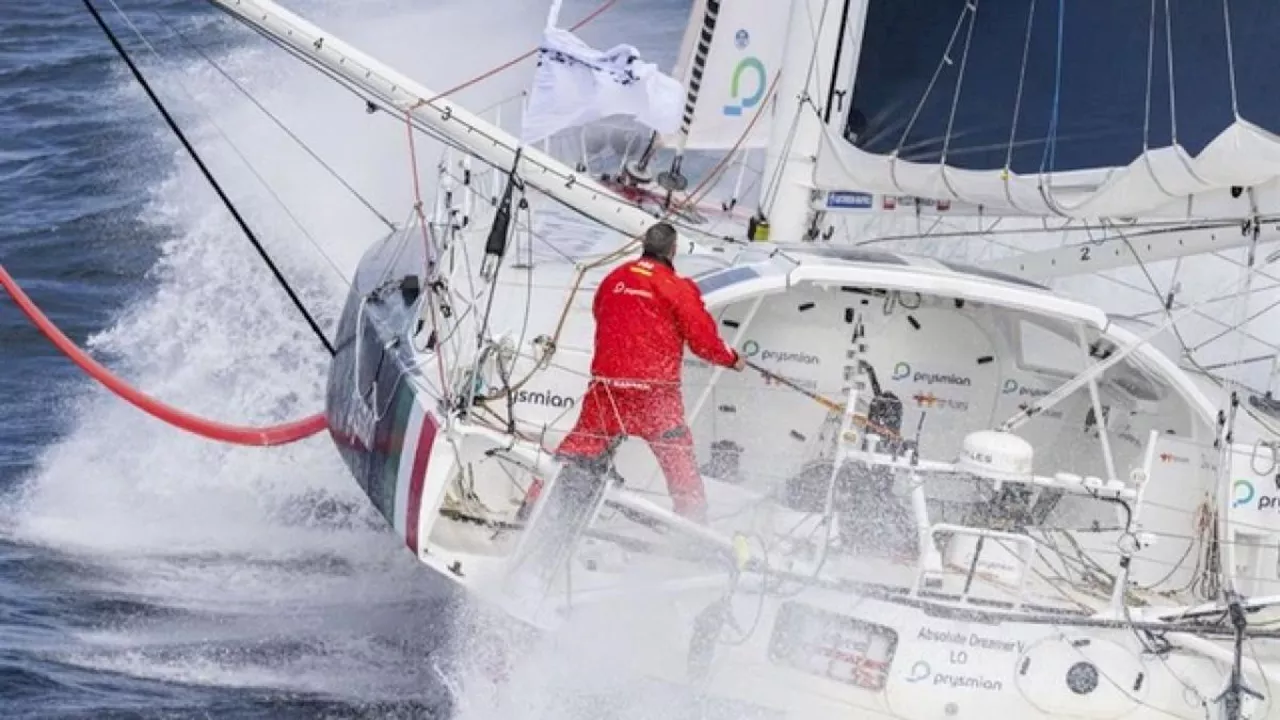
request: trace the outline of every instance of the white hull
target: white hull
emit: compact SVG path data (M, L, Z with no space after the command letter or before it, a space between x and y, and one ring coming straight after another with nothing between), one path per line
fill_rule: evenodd
M932 259L871 252L725 243L747 235L731 215L682 231L697 243L677 265L697 280L725 335L762 370L737 375L686 362L686 406L700 459L721 462L708 473L711 527L695 527L670 513L655 462L641 446L624 445L614 464L622 479L572 519L586 520L563 566L528 569L548 531L549 499L540 500L527 524L516 513L532 480L562 478L551 451L572 424L586 386L592 341L591 294L626 239L598 237L602 227L633 236L654 221L648 211L454 105L267 0L213 1L298 55L490 166L510 170L525 184L518 199L551 200L595 220L592 227L517 210L513 230L487 238L493 201L507 180L445 157L431 233L390 237L365 254L340 326L328 397L330 430L353 475L407 546L434 573L526 624L552 633L585 611L621 612L630 671L788 718L1149 718L1280 719L1270 688L1280 677L1280 645L1255 626L1244 663L1232 664L1232 630L1218 609L1188 616L1184 609L1224 597L1216 583L1253 597L1280 597L1280 497L1271 490L1275 468L1258 465L1259 441L1275 438L1264 419L1233 414L1231 447L1216 417L1225 399L1096 308L1021 279ZM767 156L778 186L766 212L775 240L829 239L809 202L822 131L810 116L792 132L775 122ZM786 57L830 56L839 39L829 24L814 38L802 24L817 0L794 2ZM1243 715L1228 714L1217 700L1234 666L1262 699L1245 698ZM785 62L776 108L806 103L802 64ZM707 608L723 598L743 635L729 642ZM827 208L869 209L873 196L856 192L827 196ZM571 260L561 264L531 246L538 240ZM502 263L481 258L496 242L508 255ZM554 479L544 495L563 497Z
M433 353L402 349L423 346L421 333L389 352L389 339L408 326L419 303L405 304L394 286L376 302L352 300L344 326L366 334L347 351L381 372L376 388L341 354L331 382L330 416L337 429L350 418L372 418L371 446L391 442L382 454L346 446L353 470L399 534L430 570L521 622L550 631L573 618L558 611L571 604L579 614L639 607L617 617L635 642L628 653L635 674L796 718L888 717L1201 718L1226 681L1232 643L1221 626L1194 637L1171 625L1163 634L1175 649L1152 654L1131 622L1199 602L1192 593L1164 592L1192 579L1191 528L1195 502L1213 495L1211 399L1148 346L1101 378L1098 400L1135 411L1107 430L1121 498L1143 515L1139 528L1167 535L1134 555L1128 608L1119 612L1110 589L1053 579L1057 561L1035 560L1024 583L1006 576L1016 557L988 548L970 580L972 548L956 538L935 544L937 567L909 529L890 550L834 544L825 561L818 546L802 549L796 537L822 538L821 516L763 500L805 458L785 444L798 428L811 437L826 411L803 396L747 375L717 374L695 362L686 367L687 406L704 461L715 439L744 437L746 483L708 481L715 545L743 532L759 565L741 575L731 600L739 627L755 629L739 644L718 644L704 676L688 662L699 615L734 586L723 565L654 558L697 541L671 515L654 463L643 446L624 447L617 462L627 490L617 490L570 563L571 573L533 591L511 580L523 534L514 516L531 476L554 477L557 465L548 453L575 418L588 360L590 283L574 303L554 362L524 387L513 406L523 439L507 436L500 423L470 420L441 408ZM945 421L926 420L921 468L944 469L970 431L990 426L1052 387L1051 377L1003 361L1020 355L996 329L1000 311L1044 323L1106 324L1100 312L1027 286L941 267L862 256L853 261L813 258L770 282L767 261L742 285L714 280L734 267L728 260L698 261L719 268L701 276L713 313L747 327L761 357L802 366L788 376L825 393L832 383L803 369L841 371L838 344L794 339L807 328L794 317L846 299L848 285L923 283L942 297L913 296L889 311L867 332L870 364L890 370L883 381L901 397L921 383L906 411L904 435L924 411ZM1071 533L1085 553L1115 573L1123 513L1078 488L1052 485L1055 472L1107 476L1099 435L1082 429L1093 395L1084 388L1019 431L1036 445L1037 492L1064 491L1083 505L1051 516L1083 531ZM520 269L498 286L494 334L526 337L515 376L534 364L533 339L554 327L571 273L563 266L545 265L530 289ZM788 654L777 646L778 620L799 608L825 610L882 630L882 641L856 636ZM952 527L981 499L942 475L927 474L927 528ZM393 238L369 255L365 279L387 278L418 265L411 252L393 256ZM1254 596L1280 593L1280 577L1239 572L1241 590ZM901 472L890 495L899 523L913 512L911 483ZM1243 667L1250 687L1266 687L1280 663L1265 661ZM1236 513L1259 533L1270 532L1256 500ZM626 518L620 505L668 525L660 536ZM380 410L355 411L353 390L376 397ZM850 518L854 527L891 529L887 517ZM946 365L946 358L1000 357L965 369ZM1267 550L1257 549L1236 564L1265 568ZM1269 698L1246 717L1280 718ZM1274 655L1274 640L1258 639L1248 651ZM937 329L922 342L909 319ZM523 296L532 291L534 310L524 324ZM789 355L776 351L787 339L803 349ZM1134 470L1150 474L1146 489L1131 476ZM1133 337L1111 328L1117 346ZM844 336L844 323L820 323ZM622 536L643 547L598 538ZM357 285L355 298L378 282ZM778 295L763 282L789 287Z

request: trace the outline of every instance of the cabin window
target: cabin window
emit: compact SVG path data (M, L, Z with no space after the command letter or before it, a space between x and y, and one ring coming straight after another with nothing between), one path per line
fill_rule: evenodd
M1073 377L1084 370L1084 364L1080 347L1074 339L1036 323L1024 319L1018 321L1019 351L1019 366L1024 370L1067 378Z

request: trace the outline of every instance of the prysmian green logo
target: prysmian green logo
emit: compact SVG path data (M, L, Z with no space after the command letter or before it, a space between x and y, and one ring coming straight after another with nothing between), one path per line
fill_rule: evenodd
M730 82L730 97L737 102L724 105L723 114L727 116L740 116L747 110L753 108L761 102L766 90L767 80L765 67L761 60L753 56L747 56L738 62L733 71ZM746 92L747 88L753 88L748 95ZM744 76L749 75L755 76L749 79Z
M1239 507L1252 501L1256 494L1255 488L1250 481L1243 479L1236 479L1233 484L1233 496L1232 507ZM1263 498L1263 500L1272 500L1265 504L1269 507L1275 503L1275 498ZM1264 503L1260 500L1259 507L1261 509Z

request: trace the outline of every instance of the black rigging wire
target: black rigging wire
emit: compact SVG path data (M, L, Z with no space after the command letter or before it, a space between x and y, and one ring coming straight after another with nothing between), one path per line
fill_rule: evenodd
M115 50L161 114L166 123L188 152L243 232L306 321L313 332L331 356L335 354L335 349L321 328L234 205L146 80L116 36L106 23L90 0L82 0L84 5L107 37Z
M395 116L403 115L405 110L381 94L364 88L334 71L305 53L275 37L258 25L239 18L234 19L266 40L333 81L363 102L368 112L379 110ZM494 170L505 173L508 168L473 153L461 143L432 128L417 118L411 117L408 122L420 132L445 146L469 155ZM681 221L679 216L666 217L667 222L684 232L701 236L713 242L733 245L741 242L729 236L719 236L690 223ZM600 222L600 218L596 218L556 197L547 196L554 202L576 215ZM614 202L621 207L635 207L635 205L610 193L604 193L600 198ZM577 175L572 173L565 175L543 168L543 174L548 172L568 183L576 181ZM498 139L480 132L480 136L498 144ZM474 134L478 131L473 128L468 131ZM660 218L654 214L655 223Z
M397 231L397 226L327 163L283 122L278 118L238 81L215 61L204 49L193 42L175 25L170 23L158 12L153 12L154 16L189 48L196 53L211 67L257 108L339 183L360 203L393 232Z

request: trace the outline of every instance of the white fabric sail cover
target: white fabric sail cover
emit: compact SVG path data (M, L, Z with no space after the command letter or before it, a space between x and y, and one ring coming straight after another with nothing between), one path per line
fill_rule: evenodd
M1247 217L1253 213L1252 201L1265 213L1280 212L1280 138L1242 119L1230 125L1195 158L1178 146L1148 150L1127 166L1040 174L1021 174L996 170L967 170L935 163L920 163L866 152L832 135L825 137L816 172L816 185L825 190L857 190L889 196L913 196L981 206L992 212L1084 218L1113 217ZM1230 192L1232 187L1254 187L1254 197Z
M714 0L715 29L708 46L704 63L699 62L699 47L704 41L703 33L708 12L708 0L695 0L674 73L689 90L694 102L685 104L682 130L688 133L684 146L689 149L729 150L742 139L741 148L756 149L766 146L770 135L771 115L762 105L770 84L781 68L789 21L791 3L780 0ZM762 113L747 136L743 136L758 111ZM679 138L667 138L667 144L677 144Z
M565 129L583 125L611 116L628 116L660 133L672 133L679 125L684 92L679 82L660 72L654 64L641 61L639 53L633 46L619 45L606 51L595 50L567 30L547 26L538 54L538 64L523 121L522 140L532 144Z
M1272 0L1226 0L1204 3L1038 3L1028 0L937 3L867 0L865 17L854 30L858 39L857 70L843 127L827 125L814 179L819 189L920 197L981 206L988 212L1083 218L1152 216L1241 218L1280 211L1280 100L1274 78L1280 47L1273 36L1280 23L1280 4Z

